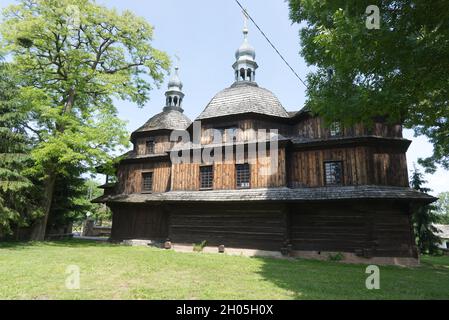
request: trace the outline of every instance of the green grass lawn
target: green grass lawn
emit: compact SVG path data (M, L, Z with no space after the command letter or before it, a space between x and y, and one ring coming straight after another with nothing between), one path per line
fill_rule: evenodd
M449 299L449 257L422 257L422 266L414 268L405 268L389 266L380 266L380 290L365 289L366 266L330 262L295 259L252 258L214 254L194 253L179 253L146 247L130 247L118 245L71 240L63 241L27 244L0 244L0 299ZM72 290L65 288L66 269L70 265L77 265L80 269L80 290Z

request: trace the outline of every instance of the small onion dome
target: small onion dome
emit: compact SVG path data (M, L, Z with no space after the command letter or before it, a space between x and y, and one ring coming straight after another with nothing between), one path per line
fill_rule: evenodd
M248 31L249 30L245 28L243 31L244 36L244 40L242 44L235 54L235 57L238 61L240 57L250 56L253 61L255 59L256 55L254 47L252 47L249 43L247 37Z
M179 68L177 67L175 67L175 72L171 77L168 84L168 88L170 89L175 88L179 88L179 92L180 90L181 92L183 85L180 79L179 78L178 72Z

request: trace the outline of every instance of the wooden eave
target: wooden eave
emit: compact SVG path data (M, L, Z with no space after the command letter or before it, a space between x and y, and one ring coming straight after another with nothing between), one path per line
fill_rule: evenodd
M195 191L172 191L161 193L142 194L144 193L125 194L105 196L95 199L96 202L115 203L183 203L187 202L192 203L231 203L239 202L243 203L250 202L278 202L286 203L309 202L338 201L352 201L385 200L411 202L419 204L427 204L436 201L436 198L427 194L405 187L397 187L373 185L364 185L361 186L308 187L296 188L281 187L277 188L253 189L223 190Z
M375 146L390 147L395 148L400 152L406 152L411 144L411 140L406 139L402 138L392 138L373 136L359 136L355 137L340 137L321 139L299 139L295 138L291 139L291 146L293 150L302 150L321 149L324 147L338 147L355 146Z
M171 129L157 129L155 130L139 131L135 131L131 134L130 141L133 142L138 138L148 137L162 135L168 135L173 131L175 130Z
M140 155L136 155L130 156L121 160L119 164L128 163L138 163L144 161L146 162L151 161L157 161L166 160L170 157L169 153L164 153L160 154L152 154Z

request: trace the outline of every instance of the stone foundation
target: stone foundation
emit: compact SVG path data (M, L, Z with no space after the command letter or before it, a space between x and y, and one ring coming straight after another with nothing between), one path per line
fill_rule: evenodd
M274 251L250 249L238 248L232 248L224 247L224 254L238 256L254 257L287 258L298 258L319 260L326 261L331 261L333 257L336 261L344 263L383 265L392 265L408 267L414 267L419 265L419 259L411 257L373 257L367 258L358 256L354 253L346 252L314 251L304 251L292 250L288 256L284 255L279 251ZM165 248L161 242L151 240L133 239L121 241L124 244L134 246L150 246L160 248ZM194 252L194 245L191 244L171 243L171 249L177 252L190 253ZM215 246L205 246L201 252L206 253L214 253L219 254L219 248ZM336 259L337 256L341 259Z

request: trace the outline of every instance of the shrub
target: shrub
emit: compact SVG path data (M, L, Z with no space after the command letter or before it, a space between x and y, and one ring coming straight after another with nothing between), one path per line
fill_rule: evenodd
M202 252L207 243L206 239L205 241L204 239L202 242L198 244L194 244L193 251L198 252Z

